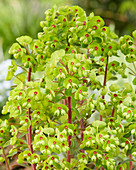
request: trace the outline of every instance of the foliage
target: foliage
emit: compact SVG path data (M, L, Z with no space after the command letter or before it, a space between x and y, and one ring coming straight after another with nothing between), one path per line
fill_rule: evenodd
M94 11L95 15L100 15L104 20L106 24L107 25L114 29L115 27L115 31L120 35L129 34L131 34L132 30L134 30L136 26L135 19L136 21L136 1L134 0L85 0L87 1L79 0L73 0L72 3L73 5L77 5L77 4L83 8L87 13L88 14L92 11Z
M136 134L136 127L135 123L136 119L136 93L133 87L136 83L135 74L136 69L135 64L136 59L135 55L136 53L134 39L128 35L123 36L118 39L117 35L104 25L104 21L100 16L96 16L92 13L87 17L85 11L77 5L71 7L65 6L58 8L55 6L45 12L46 20L39 23L44 31L38 33L38 39L33 39L28 36L22 36L16 39L18 41L10 47L9 53L13 55L15 59L21 59L23 63L19 66L24 70L21 74L15 75L16 70L18 66L16 60L12 60L6 80L11 80L14 76L14 82L16 86L10 93L9 98L1 113L5 114L9 113L9 120L1 121L0 138L1 152L3 155L0 160L5 162L9 170L7 157L11 157L14 155L18 155L17 163L28 167L31 164L32 169L66 169L77 169L81 170L94 169L121 170L130 169L135 166L136 156L136 148L135 144ZM127 80L126 69L130 69L130 73L133 77L133 85ZM118 75L127 81L122 85L112 82L118 79ZM9 144L12 148L7 156L3 152ZM120 63L116 60L122 55L127 61L123 63L123 57ZM92 120L92 116L99 113L100 119ZM127 66L128 63L134 65L134 70ZM135 39L135 31L133 34Z

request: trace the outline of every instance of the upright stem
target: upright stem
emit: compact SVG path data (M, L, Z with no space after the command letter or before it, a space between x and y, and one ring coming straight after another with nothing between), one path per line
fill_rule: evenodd
M27 144L28 142L30 152L33 154L32 140L32 127L30 124L30 127L26 130L28 130L27 139ZM31 79L31 68L29 68L28 77L28 83ZM31 122L31 111L29 107L28 112L28 117L30 120ZM35 170L36 170L36 168L35 164L31 164L32 169Z
M10 170L9 163L8 165L8 160L5 153L4 148L2 148L4 158L5 158L6 169L9 170Z
M112 118L114 115L115 108L113 107L112 113L111 116Z
M133 162L131 160L129 163L129 170L132 170L133 166ZM129 159L132 159L132 154L130 154L129 157Z
M71 97L68 97L68 123L72 124L72 117L71 104ZM70 152L71 140L72 136L70 135L69 134L67 141L68 141L69 151L67 151L67 162L70 162L71 157Z
M87 48L87 58L89 58L89 48Z
M109 56L107 54L107 62L105 68L104 80L103 85L103 89L106 85L107 73L107 69ZM100 121L102 121L102 115L100 115ZM102 96L102 98L103 100L105 96Z
M82 119L80 119L80 128L83 129L84 127L84 120ZM84 137L82 129L80 132L81 138L81 144L82 142ZM84 101L82 100L80 103L81 107L82 106ZM82 152L84 153L84 150L82 148L81 151Z
M80 128L83 129L84 127L84 123L82 118L80 121ZM83 137L83 131L81 129L80 133L81 137L81 143L82 143L84 135ZM82 148L81 151L82 152L84 153L84 150Z
M29 68L28 75L28 83L31 79L31 68Z

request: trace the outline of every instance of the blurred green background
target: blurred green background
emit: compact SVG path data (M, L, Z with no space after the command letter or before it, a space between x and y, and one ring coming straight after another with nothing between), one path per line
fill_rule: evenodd
M37 38L37 33L42 30L40 27L40 21L44 20L44 12L55 4L59 7L63 5L80 5L86 12L88 16L90 12L94 12L95 15L100 15L105 21L105 25L107 25L120 36L126 34L131 35L131 32L136 29L136 0L0 0L0 76L0 111L4 103L6 102L10 87L10 82L5 82L4 79L7 72L7 68L10 63L10 58L13 57L8 54L8 51L12 43L16 41L16 38L22 35L28 35L33 38Z

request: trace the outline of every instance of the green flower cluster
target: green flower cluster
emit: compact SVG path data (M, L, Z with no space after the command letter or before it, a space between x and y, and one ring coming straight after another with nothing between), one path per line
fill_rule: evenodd
M8 156L18 154L18 163L32 166L33 170L40 169L63 169L61 170L80 169L78 170L102 168L109 170L124 170L135 165L136 157L136 148L135 144L136 134L136 127L135 123L136 117L136 93L131 83L126 82L122 86L112 82L118 79L118 75L126 79L125 69L131 69L131 75L136 76L135 57L136 52L134 40L131 36L126 35L118 40L118 36L107 27L105 26L102 18L91 13L87 18L85 11L77 6L70 7L66 6L58 9L55 6L45 12L46 20L41 22L41 27L43 28L43 32L38 33L38 39L33 40L28 36L22 36L17 39L17 43L13 44L8 53L13 55L15 59L21 59L23 63L19 66L24 70L21 74L15 75L18 66L14 60L12 60L6 80L10 80L14 77L15 88L10 93L8 101L4 107L2 113L5 114L9 113L9 129L1 129L7 134L11 133L11 138L6 139L7 143L13 146ZM129 62L133 64L135 71L127 66ZM100 115L100 120L92 120L96 115ZM127 60L123 63L122 55ZM134 78L133 85L136 85L136 78ZM0 137L1 141L5 140L2 135ZM136 38L136 32L132 34ZM118 62L117 56L121 58Z

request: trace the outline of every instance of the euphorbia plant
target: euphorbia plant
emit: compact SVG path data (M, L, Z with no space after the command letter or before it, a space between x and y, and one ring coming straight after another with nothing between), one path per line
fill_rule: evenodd
M22 36L17 39L17 43L13 44L8 53L13 55L16 60L12 60L6 80L10 80L14 77L15 88L11 90L9 98L1 113L5 114L9 113L9 119L1 122L0 137L1 155L0 162L5 161L7 169L10 169L8 157L18 155L17 163L23 166L31 166L33 170L40 169L63 169L68 170L77 169L81 170L86 169L106 169L110 170L114 169L119 170L131 169L135 167L136 153L135 141L136 129L135 121L136 119L136 94L131 82L128 82L125 70L130 69L132 77L136 75L135 58L136 53L134 39L130 36L126 35L119 39L117 35L105 26L102 18L92 13L87 17L85 12L79 6L67 7L62 7L57 9L55 5L52 9L46 11L46 21L42 21L43 32L38 33L38 39L33 40L28 36ZM125 78L125 82L122 86L113 82L119 78ZM21 67L23 71L16 76L17 67ZM12 146L9 153L5 154L5 147ZM127 62L133 64L134 69L127 66ZM22 64L17 64L17 59L22 59ZM132 84L136 84L135 77ZM135 32L133 32L134 38L136 38ZM93 117L99 117L98 119Z

